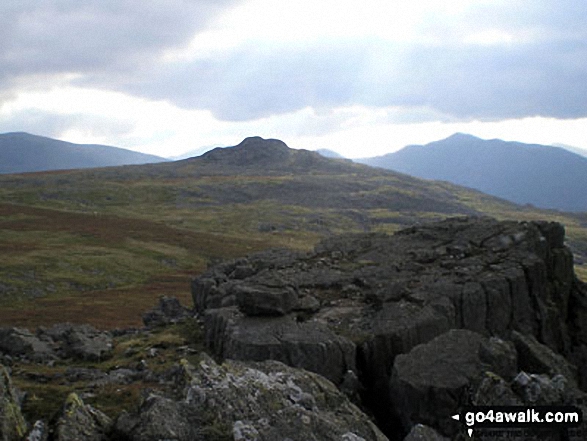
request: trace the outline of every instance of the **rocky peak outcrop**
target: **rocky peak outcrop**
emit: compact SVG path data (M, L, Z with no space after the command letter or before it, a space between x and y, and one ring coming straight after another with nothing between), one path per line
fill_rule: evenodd
M228 164L244 166L254 164L273 163L283 161L288 159L290 155L290 150L286 144L282 141L274 139L264 139L260 137L249 137L244 139L241 143L233 147L223 148L216 148L202 155L202 159L209 161L222 161Z
M412 227L390 236L383 234L349 234L324 240L312 252L302 255L280 251L279 260L257 255L212 268L192 282L192 293L196 310L204 317L206 340L214 352L221 357L245 360L275 359L325 375L339 385L343 380L342 372L353 371L361 381L363 402L376 414L387 434L407 433L406 419L393 410L390 381L397 357L454 329L466 330L488 341L503 341L508 352L514 346L521 365L540 370L548 359L546 350L567 360L587 360L587 298L584 286L574 275L572 254L564 245L564 228L557 223L500 221L489 218L456 218ZM311 344L297 344L305 335L315 335ZM577 371L570 363L563 375L574 376ZM578 369L579 383L585 376L585 368ZM318 367L313 361L318 355L323 361ZM343 347L345 356L339 356ZM354 354L354 362L348 360Z
M289 148L283 141L275 139L264 139L257 136L245 138L239 145L231 147L216 148L203 154L197 160L214 167L219 167L225 171L237 168L241 174L246 169L257 171L265 175L270 170L276 171L278 170L291 172L310 169L317 167L323 171L353 168L349 163L345 164L322 156L318 153L306 150L300 150Z

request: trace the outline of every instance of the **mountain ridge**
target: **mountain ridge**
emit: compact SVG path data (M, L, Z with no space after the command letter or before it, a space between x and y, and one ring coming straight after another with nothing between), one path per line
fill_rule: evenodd
M161 162L168 161L164 158L141 153L117 147L92 144L78 144L23 132L8 132L0 135L0 173L18 173L100 167Z
M457 133L447 138L424 145L409 145L396 152L377 157L355 160L360 163L393 170L424 179L440 180L475 189L520 204L529 204L542 208L569 211L587 211L587 196L583 190L587 185L587 158L557 147L506 141L498 139L484 140L467 134Z

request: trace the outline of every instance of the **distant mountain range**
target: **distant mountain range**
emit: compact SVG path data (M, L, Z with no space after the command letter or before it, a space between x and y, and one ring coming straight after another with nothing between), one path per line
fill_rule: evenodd
M531 204L537 207L570 211L587 211L587 158L558 147L510 142L497 139L485 140L469 135L458 133L449 138L424 145L410 145L396 152L377 157L355 160L360 163L393 170L426 179L441 180L468 187L521 204Z
M88 145L76 144L21 132L0 134L0 173L16 173L68 169L86 168L153 163L166 161L165 158L136 152L120 148L100 145Z

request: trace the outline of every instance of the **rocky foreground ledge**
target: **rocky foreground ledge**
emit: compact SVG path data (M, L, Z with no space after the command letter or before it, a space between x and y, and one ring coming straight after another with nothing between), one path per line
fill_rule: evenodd
M461 218L409 228L391 236L380 234L351 234L323 240L312 253L301 255L286 251L273 251L218 265L193 281L192 291L195 308L204 318L206 343L221 358L258 361L272 359L325 376L376 417L379 426L390 438L401 439L423 425L433 427L436 436L458 437L464 428L449 417L466 404L582 403L587 382L587 289L574 275L572 254L564 245L564 227L552 222L500 222L487 218Z
M0 368L0 440L110 440L114 441L195 440L275 441L284 440L380 441L384 440L433 441L469 439L464 428L450 417L466 405L522 405L571 404L587 411L587 288L574 276L572 254L564 245L564 228L556 223L499 222L489 218L460 218L406 229L394 235L354 234L327 239L306 255L282 250L266 252L214 266L192 282L195 311L188 311L175 300L163 298L159 306L143 316L147 329L101 332L87 326L61 325L32 332L16 328L0 329L0 354L6 368ZM26 418L38 397L14 386L10 372L21 384L31 379L69 391L58 411ZM111 390L116 398L124 390L141 389L141 400L109 409L93 401L104 390ZM532 437L546 440L585 439L587 431L536 433ZM479 430L474 439L501 439ZM201 340L216 360L200 351ZM190 330L182 339L172 332Z

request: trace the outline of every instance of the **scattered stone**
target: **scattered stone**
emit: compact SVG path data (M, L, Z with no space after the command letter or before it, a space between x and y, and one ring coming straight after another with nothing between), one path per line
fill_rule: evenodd
M0 351L11 356L20 356L38 362L46 362L56 358L56 355L50 346L46 342L42 341L26 329L20 328L0 328Z
M56 352L66 358L72 358L90 361L99 361L108 358L111 354L113 346L112 336L107 332L102 332L89 325L77 325L66 323L64 324L57 324L50 328L39 328L37 334L41 340L52 343L57 348Z
M193 316L189 309L183 307L176 297L161 296L159 300L159 304L153 309L143 314L143 321L145 325L150 328L177 323Z

